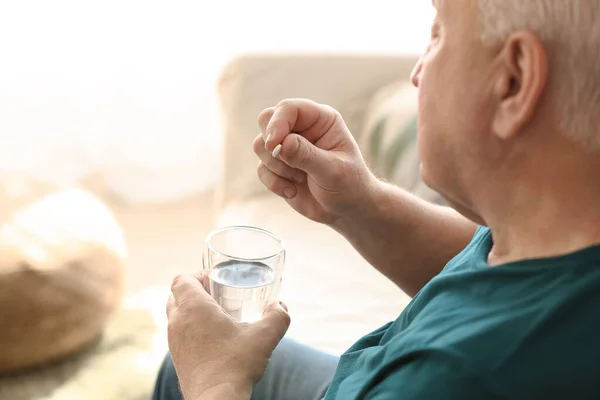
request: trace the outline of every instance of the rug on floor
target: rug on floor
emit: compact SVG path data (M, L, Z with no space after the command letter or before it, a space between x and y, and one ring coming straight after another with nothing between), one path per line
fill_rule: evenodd
M153 288L126 299L122 307L108 324L103 334L95 343L79 354L56 364L10 376L0 377L0 400L146 400L150 398L158 369L167 349L165 306L169 290L165 288Z

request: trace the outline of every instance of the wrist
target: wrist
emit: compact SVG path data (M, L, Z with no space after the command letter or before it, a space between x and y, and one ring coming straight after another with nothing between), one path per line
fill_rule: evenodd
M352 229L358 224L363 225L365 221L377 220L380 216L381 212L381 207L383 200L387 197L388 185L379 179L368 170L367 177L359 190L356 199L351 207L349 207L328 225L336 231L343 234L347 231Z
M211 373L209 368L204 369L203 373L193 374L198 378L180 379L180 386L184 400L211 400L220 399L245 400L250 399L253 386L253 382L249 379L245 379L237 373L232 373L230 369L224 367L222 371L230 371L226 373Z
M199 395L189 399L191 400L220 400L224 399L237 400L250 400L252 392L252 386L243 384L243 385L236 383L230 383L228 382L212 386L204 391Z

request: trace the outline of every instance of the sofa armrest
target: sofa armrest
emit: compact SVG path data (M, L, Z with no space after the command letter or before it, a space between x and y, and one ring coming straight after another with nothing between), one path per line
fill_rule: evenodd
M374 92L386 84L403 79L407 79L416 61L417 56L340 55L297 54L293 55L248 55L235 59L226 66L219 79L218 88L222 125L224 136L224 150L220 181L216 197L216 207L222 208L232 201L242 200L266 192L256 177L255 167L258 161L253 153L251 144L258 133L257 117L262 109L274 105L284 98L306 98L329 105L340 111L351 131L358 135L362 127L363 112Z

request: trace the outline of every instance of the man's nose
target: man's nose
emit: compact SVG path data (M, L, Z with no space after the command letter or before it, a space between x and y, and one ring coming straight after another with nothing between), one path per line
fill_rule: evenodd
M412 71L411 76L410 78L413 85L418 88L419 86L419 81L420 75L422 68L422 62L420 57Z

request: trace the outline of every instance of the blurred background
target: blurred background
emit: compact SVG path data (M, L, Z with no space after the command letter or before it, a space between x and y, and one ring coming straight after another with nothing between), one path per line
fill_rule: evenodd
M391 54L420 52L426 46L433 12L430 0L374 0L363 2L305 0L301 2L282 0L159 1L125 0L85 1L78 0L20 1L0 0L0 169L25 171L67 185L91 176L102 181L103 188L123 204L142 206L163 204L200 195L214 189L221 171L222 130L215 84L225 64L239 55L256 52L285 53L302 52ZM133 212L122 215L125 228L141 216ZM146 234L169 222L158 219L155 223L147 222ZM198 201L192 201L189 206L204 207ZM159 207L155 213L163 215L165 211ZM134 248L131 255L142 257Z
M201 270L203 237L214 227L228 223L250 223L277 230L291 246L290 263L304 251L336 258L353 252L342 242L336 255L319 241L338 240L308 224L303 235L296 234L304 222L291 215L285 203L267 196L242 208L229 207L261 193L249 144L257 131L256 120L259 110L289 96L308 97L339 107L354 133L371 129L383 110L406 110L399 116L413 128L414 92L405 88L410 69L428 42L434 12L430 0L374 0L366 1L320 0L231 0L207 1L103 0L0 0L0 215L3 224L36 237L35 252L30 241L17 242L7 229L0 230L0 292L3 286L3 268L30 264L48 270L65 262L74 236L92 238L123 258L123 302L150 304L163 323L165 289L176 274ZM62 385L52 383L44 396L5 391L9 384L0 380L0 399L137 398L129 395L81 395L75 389L69 398L65 384L73 372L64 373ZM369 288L362 299L374 293L382 297L362 304L380 310L392 288L381 290L381 276L346 275L345 291L356 294ZM31 213L32 217L11 220L13 211L56 190L82 186L94 199L68 195ZM288 287L289 301L310 309L308 314L325 324L329 320L327 308L340 310L338 303L301 303L307 288L298 283L298 294ZM347 315L347 326L333 331L331 340L315 344L334 352L341 351L350 338L335 342L345 331L353 334L366 328ZM27 202L13 202L15 190L32 186ZM416 161L402 168L402 175L415 183ZM19 319L1 310L12 299L0 297L0 321ZM292 331L297 336L310 335L314 327L308 322L303 330ZM398 311L392 313L364 311L382 321ZM299 244L296 236L313 237L313 242ZM154 376L155 363L145 377ZM163 336L158 354L166 348ZM160 295L150 289L161 286ZM0 353L0 376L4 356Z
M283 0L225 0L209 2L191 1L116 0L98 1L63 0L45 1L2 1L0 6L0 168L27 169L63 182L70 182L100 170L113 191L126 201L138 204L158 203L191 195L213 187L219 170L221 138L215 83L224 65L237 55L254 52L418 53L426 46L432 12L429 0L375 0L364 2L304 0L300 3Z

